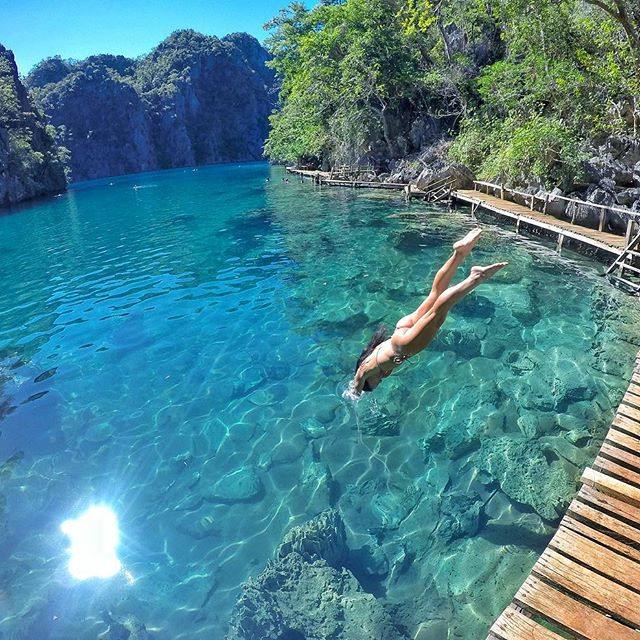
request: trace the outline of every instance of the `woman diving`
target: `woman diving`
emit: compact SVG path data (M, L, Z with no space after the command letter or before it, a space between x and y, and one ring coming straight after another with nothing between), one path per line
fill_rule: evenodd
M358 395L365 391L371 391L376 388L382 379L390 375L394 369L410 357L425 349L433 339L453 306L472 290L507 265L506 261L482 267L476 266L472 267L469 276L458 284L448 287L459 265L463 262L478 240L481 230L477 228L467 234L464 238L453 245L454 252L441 268L436 275L429 295L415 311L399 320L391 337L387 339L386 330L382 325L375 333L357 361L355 377L351 386L353 392Z

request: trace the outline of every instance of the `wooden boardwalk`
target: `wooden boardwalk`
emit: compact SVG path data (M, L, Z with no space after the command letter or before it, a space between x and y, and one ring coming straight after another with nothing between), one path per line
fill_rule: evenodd
M561 247L564 236L617 256L622 254L628 242L625 236L598 230L574 224L567 220L562 220L551 215L539 212L520 204L475 190L456 190L451 193L453 199L470 204L474 207L480 207L515 221L518 228L523 224L542 229L557 235Z
M581 487L560 524L557 532L508 607L493 625L488 640L562 640L568 638L579 640L640 640L640 358L639 354L632 380L593 465L585 470L581 478Z

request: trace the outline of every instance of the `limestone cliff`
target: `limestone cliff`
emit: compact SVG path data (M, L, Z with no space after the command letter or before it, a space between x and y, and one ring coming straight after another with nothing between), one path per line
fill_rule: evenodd
M66 188L66 182L63 165L50 130L45 124L41 115L34 110L24 86L20 81L14 57L11 51L0 45L0 206L4 206L41 195L57 192Z
M26 80L36 102L56 128L59 142L69 149L71 174L74 181L149 170L220 162L253 160L261 158L274 98L274 75L265 65L268 55L256 39L246 34L233 34L221 39L188 30L175 32L146 56L136 61L109 55L93 56L81 62L70 62L55 58L45 60L34 68Z

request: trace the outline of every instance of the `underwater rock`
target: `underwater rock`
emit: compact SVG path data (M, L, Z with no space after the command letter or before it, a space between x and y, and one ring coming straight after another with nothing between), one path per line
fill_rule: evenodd
M585 364L567 347L555 347L544 352L532 351L512 354L508 362L515 375L501 380L498 385L505 394L517 401L519 405L527 409L547 411L562 411L571 403L583 400L592 400L597 390L589 384L589 378L584 375Z
M453 351L462 358L467 359L473 358L481 354L481 340L471 331L465 331L458 329L451 329L443 332L437 336L433 343L432 347L438 351L444 351L449 350Z
M263 484L259 477L253 469L245 467L226 474L215 483L211 489L203 493L205 499L214 502L230 503L251 501L256 499L262 495L264 491Z
M548 450L552 452L559 458L563 458L572 464L579 467L584 466L586 459L586 452L573 444L563 436L546 436L540 440L542 446L544 450Z
M278 443L273 449L262 454L258 463L258 467L263 470L267 470L275 465L289 464L299 459L302 455L305 449L307 442L305 438L299 437L290 440Z
M134 615L130 615L123 618L117 618L107 611L103 613L104 621L109 624L109 628L104 636L105 640L152 640L153 636L147 630L145 624Z
M200 517L195 513L189 513L176 523L176 527L179 531L188 535L197 540L203 539L207 537L215 535L218 531L214 517L211 515Z
M424 622L420 624L412 640L449 640L449 626L445 620L433 620L432 621Z
M304 455L303 464L303 468L301 476L301 490L305 498L306 507L305 511L311 515L315 515L327 509L331 506L334 483L332 475L328 466L320 460L320 457L314 442L311 442Z
M435 533L442 541L449 542L462 537L472 536L477 532L482 508L482 502L465 493L458 492L445 495L440 506L441 512L440 519Z
M303 639L310 640L368 640L373 637L391 640L407 638L406 634L395 624L385 606L371 594L365 592L355 577L343 564L348 552L344 525L337 511L329 509L304 525L293 529L286 535L273 560L258 577L249 579L245 584L236 605L227 640Z
M403 492L387 492L375 495L372 502L372 511L377 514L383 527L387 529L397 529L416 507L422 496L422 491L414 486L408 486Z
M517 502L531 506L540 516L547 520L555 520L561 515L575 490L575 483L560 464L547 462L542 445L534 442L509 436L491 439L484 442L479 453L479 467L489 473L499 484L503 492Z
M555 413L547 412L526 411L517 417L517 424L520 430L526 437L531 438L552 431L556 425Z
M481 445L482 440L491 434L496 435L502 432L502 428L504 424L504 415L499 408L501 404L501 395L497 387L492 383L487 383L480 385L462 387L453 399L445 404L440 414L439 425L437 431L422 440L425 453L444 451L450 459L457 459L478 449Z
M301 425L301 427L305 434L311 439L323 437L323 436L327 435L327 427L317 419L312 417L304 421Z

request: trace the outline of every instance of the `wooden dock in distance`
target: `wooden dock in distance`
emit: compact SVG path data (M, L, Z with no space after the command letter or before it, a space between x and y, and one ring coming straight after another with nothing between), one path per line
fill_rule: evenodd
M555 535L510 604L491 627L487 640L640 640L640 357L639 353L631 382L593 465L585 470L581 478L582 486L561 522Z
M523 225L543 229L557 235L561 246L563 237L570 238L617 256L621 255L628 243L627 239L623 236L574 224L567 220L562 220L551 215L533 210L529 207L498 197L475 190L456 190L452 192L452 198L471 205L474 210L480 207L507 218L515 221L518 229Z

